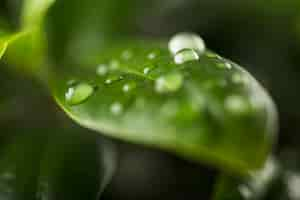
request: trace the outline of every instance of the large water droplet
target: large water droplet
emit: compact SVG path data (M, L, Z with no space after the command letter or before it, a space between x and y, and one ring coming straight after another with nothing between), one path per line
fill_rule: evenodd
M177 64L181 64L191 61L195 61L199 59L199 54L198 56L197 52L192 49L184 49L176 53L176 55L174 57L174 62Z
M192 33L179 33L172 37L168 44L169 48L169 51L174 55L178 52L184 49L192 49L196 51L197 51L198 55L202 55L204 53L205 49L205 44L202 38L196 34Z
M107 74L108 72L108 66L104 64L99 64L101 65L98 65L96 73L100 76L103 76Z
M171 92L178 91L176 90L180 89L183 83L183 78L182 74L178 73L173 73L163 76L160 77L156 79L155 84L155 90L160 93Z
M82 103L90 97L94 92L95 88L89 84L85 83L79 83L75 85L68 88L67 92L65 94L65 98L67 103L71 105L76 105Z
M123 112L123 108L122 104L118 102L115 102L111 105L110 109L112 114L115 115L119 115Z

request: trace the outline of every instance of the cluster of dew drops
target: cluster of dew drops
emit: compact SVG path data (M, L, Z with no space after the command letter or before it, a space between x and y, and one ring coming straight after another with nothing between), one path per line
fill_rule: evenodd
M170 52L173 56L173 60L175 64L179 65L183 64L187 62L195 61L199 60L204 53L206 49L205 43L203 39L199 36L193 33L178 33L171 38L168 44L168 48ZM70 84L65 95L66 102L71 106L78 105L86 101L95 91L95 87L87 83L78 83L74 84ZM173 73L165 75L158 77L155 81L155 91L159 93L173 92L177 90L182 86L183 82L183 78L182 74L178 73ZM225 106L234 112L243 110L244 104L244 100L238 96L229 96L225 102ZM108 65L104 64L99 64L96 70L97 75L101 76L105 76L109 71L117 70L119 66L118 60L112 60ZM123 107L121 103L117 102L112 102L110 109L111 113L115 115L122 113ZM134 83L125 83L122 88L123 92L129 92L135 87ZM128 60L132 58L133 54L130 50L125 50L120 57L123 59ZM116 76L105 79L105 84L110 84L117 80L124 78L121 76ZM156 58L156 54L154 52L150 52L147 57L148 59L152 60ZM232 64L226 63L220 63L221 67L230 69ZM144 75L147 75L151 70L150 68L146 67L143 71ZM211 56L214 57L218 55L214 54L211 54L207 53L207 56ZM239 79L236 76L235 79Z

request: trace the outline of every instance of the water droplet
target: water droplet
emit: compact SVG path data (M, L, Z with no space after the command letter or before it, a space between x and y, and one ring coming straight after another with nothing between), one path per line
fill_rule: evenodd
M135 88L136 86L137 85L133 82L129 83L124 84L122 88L123 92L127 93L128 92Z
M192 33L179 33L172 37L168 44L169 48L169 51L174 55L178 52L184 49L192 49L196 51L197 51L198 55L202 55L204 53L205 49L205 44L202 38L196 34Z
M120 65L118 60L111 60L109 64L109 69L113 71L114 71L118 69L119 69L119 65Z
M105 82L106 84L110 84L114 81L111 79L106 79Z
M248 113L250 110L250 103L244 97L237 95L230 95L232 96L228 96L225 100L225 104L224 102L225 109L234 114L240 115Z
M122 104L118 102L114 102L111 106L110 109L113 115L119 115L123 112L123 108Z
M65 95L65 98L68 104L72 105L76 105L82 103L90 97L93 93L95 89L94 87L89 84L85 83L79 83L73 86L69 87Z
M133 54L130 50L126 50L122 52L121 58L125 60L128 60L132 58Z
M129 85L127 84L125 84L122 89L124 92L127 92L131 89Z
M186 62L193 61L195 61L199 59L199 54L198 56L197 52L192 49L184 49L180 51L174 56L174 62L177 64L182 64Z
M160 93L171 92L177 91L182 85L183 83L183 76L179 73L174 73L170 74L167 75L163 76L162 76L156 79L155 84L155 90Z
M123 79L123 77L118 75L113 75L111 76L110 76L105 80L105 84L109 84L108 85L113 83L114 82L118 81Z
M103 76L107 74L108 73L108 69L107 65L103 64L99 64L101 65L98 65L96 73L101 76Z
M144 75L145 74L148 74L151 70L151 68L147 67L146 66L143 70Z
M144 67L143 70L143 74L147 75L148 74L157 66L154 65L148 65Z
M152 60L156 58L156 54L154 52L150 52L152 53L149 53L147 57L148 57L148 59Z

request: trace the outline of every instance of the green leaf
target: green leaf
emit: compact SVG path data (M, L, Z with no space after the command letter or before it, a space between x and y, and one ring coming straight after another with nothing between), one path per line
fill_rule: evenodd
M208 51L197 61L188 61L181 64L175 64L173 56L168 52L167 43L158 43L151 41L131 41L124 43L119 43L90 56L84 64L78 65L71 63L63 67L56 68L50 81L50 87L57 102L66 113L74 120L83 126L113 137L140 144L144 144L163 149L193 160L211 163L220 168L227 168L236 172L244 173L250 169L259 168L264 162L275 139L276 125L276 111L271 99L266 92L250 74L234 63ZM79 85L91 85L85 88L93 88L93 92L76 91ZM69 99L73 97L82 101L75 104L70 103ZM79 98L80 94L86 95Z
M29 135L24 132L19 131L19 135L16 134L15 131L2 129L3 132L9 133L6 137L2 135L1 139L5 141L1 146L1 157L0 161L1 165L0 172L0 195L5 199L35 199L35 190L37 183L36 174L39 169L39 160L42 154L43 146L47 140L41 140L42 135L36 134L33 132Z
M9 44L10 46L5 61L11 65L9 66L14 66L18 71L22 71L31 75L44 76L40 74L44 72L47 65L46 61L47 53L46 42L44 30L44 20L46 13L55 0L47 0L43 1L39 0L24 0L21 15L21 26L17 32L17 33L7 35L0 38L0 57L1 59Z
M51 138L41 163L41 174L39 178L39 182L38 195L43 199L67 200L94 199L98 199L105 187L109 182L113 175L116 163L116 156L110 143L96 135L92 134L88 136L81 132L62 135L56 135L56 137Z
M28 27L37 26L41 26L44 20L46 13L50 7L55 1L56 0L24 0L24 3L22 13L22 20L21 18L23 28L27 29Z
M27 32L20 32L18 33L12 33L10 34L4 33L1 35L0 36L0 59L2 58L7 49L9 45L25 35L29 33Z
M281 172L281 168L278 162L274 158L270 158L260 170L252 171L248 177L241 178L226 174L221 175L216 183L215 192L213 200L259 200L264 199L271 193L280 181Z
M126 38L137 30L137 20L136 16L143 12L145 1L133 0L103 0L99 1L95 0L61 0L56 2L49 11L46 18L46 25L50 51L50 55L54 57L56 62L59 60L70 59L70 57L80 63L83 58L89 56L90 52L94 52L102 49L110 40L118 38ZM80 55L76 53L80 51Z
M0 153L0 161L1 165L0 170L0 198L13 200L18 199L40 199L57 200L61 199L68 200L81 199L86 197L88 199L96 199L101 193L113 174L116 162L113 146L107 141L94 134L86 135L76 129L68 130L57 130L53 129L45 132L45 130L30 130L25 131L8 129L8 136L2 136L1 139L6 138L1 146Z

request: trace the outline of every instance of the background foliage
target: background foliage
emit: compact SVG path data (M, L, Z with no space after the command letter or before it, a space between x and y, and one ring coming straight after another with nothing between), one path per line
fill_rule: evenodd
M33 15L30 11L37 1L31 0L25 8L25 14L21 16L21 0L9 0L0 2L0 49L7 44L2 42L7 33L14 33L22 26L25 32L33 29L37 34L23 42L47 38L49 47L45 47L42 42L30 49L26 48L19 52L18 47L11 46L1 64L0 82L1 94L0 98L1 162L1 197L11 199L31 199L36 197L39 180L46 177L48 173L54 174L50 183L55 183L54 192L47 192L43 188L41 193L51 198L71 199L84 197L89 200L97 197L99 185L95 177L101 177L98 165L102 158L98 153L96 141L106 140L94 132L79 127L72 122L58 109L50 96L40 83L30 75L34 72L46 80L50 73L43 62L46 55L42 54L44 48L49 48L48 57L59 69L85 62L108 43L112 37L121 39L129 34L133 38L137 35L149 38L168 38L176 32L191 31L198 33L204 38L208 47L223 56L235 61L245 67L268 89L274 98L279 110L280 120L279 142L274 151L275 155L280 159L283 168L288 168L290 173L279 175L270 187L267 199L295 199L289 192L289 183L286 179L291 173L296 175L299 168L299 148L300 112L298 108L299 96L298 88L299 84L300 24L300 6L298 0L264 2L259 0L247 2L225 0L219 1L193 0L115 1L105 0L101 1L87 0L84 4L78 0L70 0L58 1L50 11L45 22L47 37L36 28L42 22L38 16L43 16L47 3ZM104 194L103 199L180 199L197 196L204 199L212 193L219 171L210 166L197 164L151 148L114 141L120 151L119 166L113 179ZM236 188L236 184L244 181L224 176L224 184L236 199L242 198ZM15 170L16 177L6 177L7 170ZM233 199L222 194L218 199ZM110 142L104 144L111 147ZM13 54L18 57L9 57ZM103 34L100 38L99 31Z

